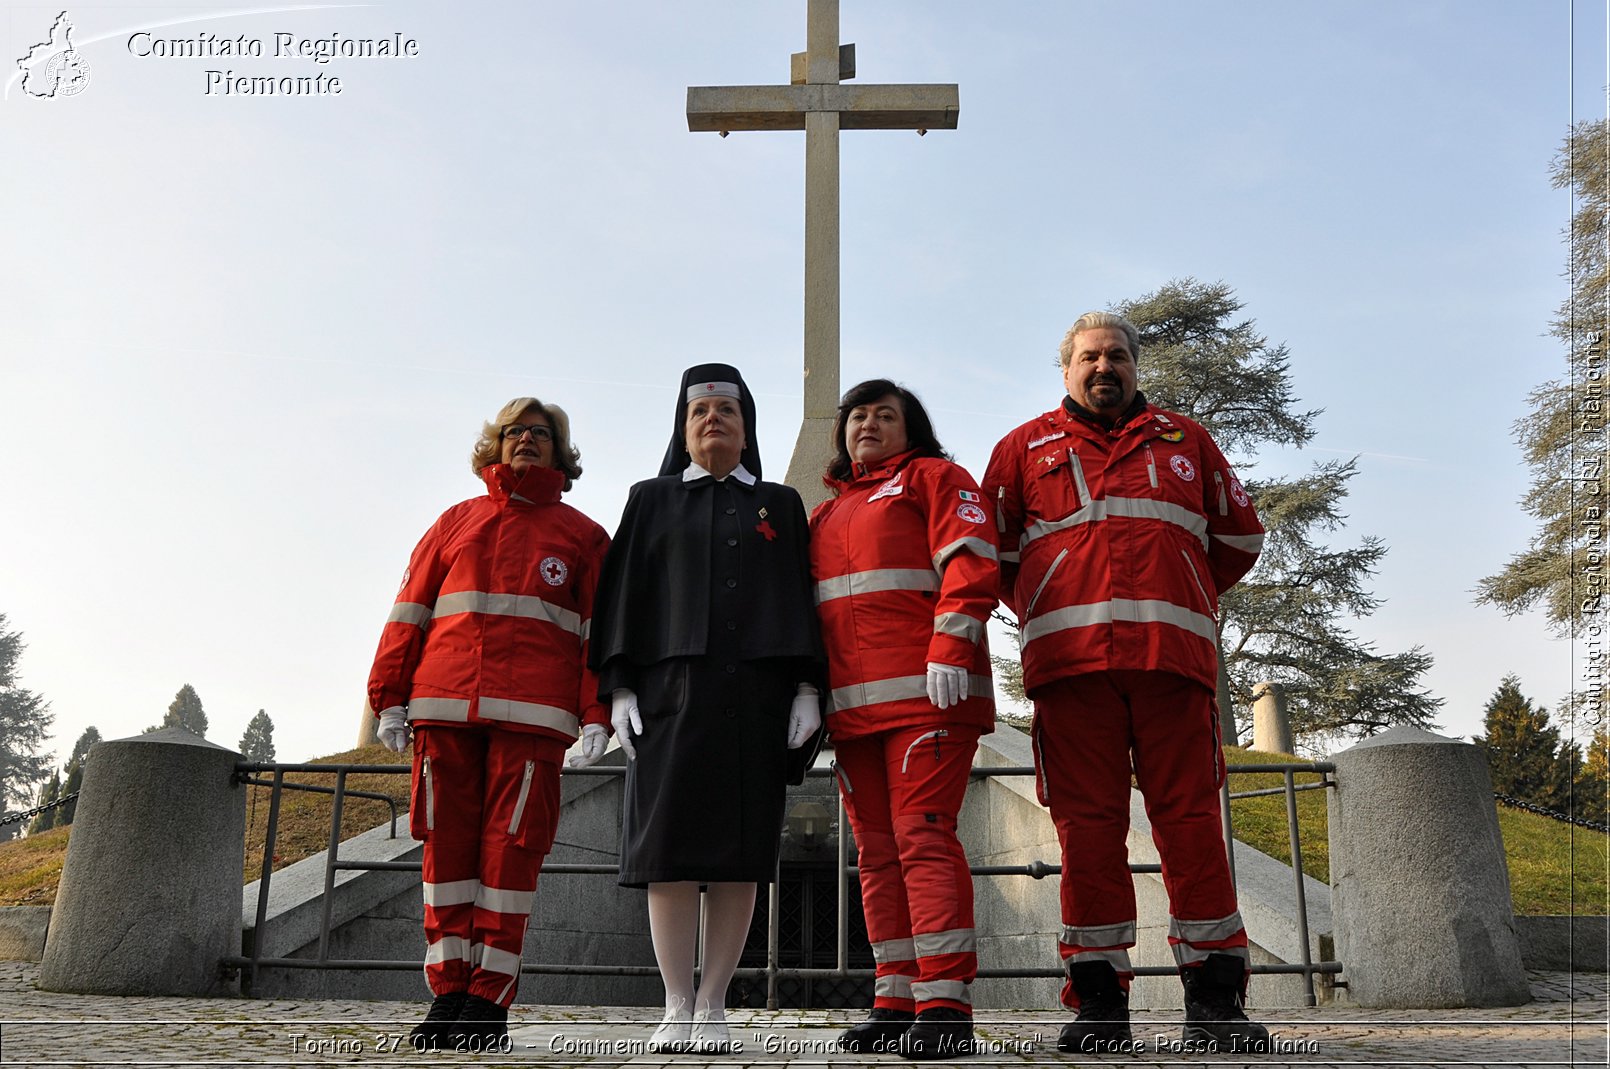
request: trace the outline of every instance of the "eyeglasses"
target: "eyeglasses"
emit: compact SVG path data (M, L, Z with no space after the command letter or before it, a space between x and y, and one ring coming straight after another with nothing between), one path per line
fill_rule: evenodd
M529 432L534 441L543 442L553 441L553 432L548 426L513 424L503 428L501 433L502 439L514 441Z

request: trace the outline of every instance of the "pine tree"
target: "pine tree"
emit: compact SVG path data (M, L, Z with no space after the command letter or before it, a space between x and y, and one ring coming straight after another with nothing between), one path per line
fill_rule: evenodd
M261 708L247 725L238 749L245 760L270 764L275 758L275 749L273 741L273 724L271 718Z
M7 617L0 613L0 809L9 810L15 803L27 808L37 786L51 766L51 759L40 752L45 744L53 718L47 702L36 694L19 686L17 680L17 665L25 646L20 633L6 630Z
M1485 734L1473 741L1486 753L1494 790L1552 810L1565 811L1569 806L1568 788L1575 749L1569 746L1562 759L1558 729L1551 725L1547 711L1522 694L1518 677L1512 674L1505 677L1485 708L1484 724Z
M208 720L199 697L190 684L184 684L174 698L160 727L181 727L201 737L205 737Z
M1268 534L1256 569L1220 599L1218 692L1223 738L1232 743L1251 716L1252 689L1262 679L1284 682L1293 733L1317 741L1336 735L1368 735L1395 724L1429 727L1442 699L1431 696L1419 683L1433 661L1421 646L1387 655L1351 633L1341 621L1370 615L1381 603L1366 587L1387 547L1379 538L1366 537L1354 548L1332 549L1320 537L1341 528L1346 518L1340 507L1357 472L1357 460L1318 463L1304 478L1271 481L1245 478L1261 446L1301 446L1312 439L1319 410L1300 410L1290 378L1290 354L1285 344L1271 344L1241 312L1243 305L1229 285L1185 278L1116 307L1140 332L1139 385L1151 404L1195 418L1236 463ZM1003 687L1010 696L1022 700L1021 679L1003 672Z
M96 727L89 726L80 736L73 748L66 767L67 777L62 788L62 797L69 798L82 788L84 768L91 747L102 740ZM57 820L57 826L67 826L73 822L77 804L76 799L64 802L57 811L60 815Z
M59 773L53 772L50 778L40 790L35 806L44 806L54 804L61 795L61 779ZM59 808L52 808L36 814L28 827L29 836L56 827Z

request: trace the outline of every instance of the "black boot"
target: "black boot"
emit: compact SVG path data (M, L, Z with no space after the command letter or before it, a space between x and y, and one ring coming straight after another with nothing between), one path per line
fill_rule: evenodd
M935 1007L918 1012L915 1021L898 1040L897 1053L904 1058L918 1060L944 1059L971 1054L973 1050L973 1021L970 1014L947 1007Z
M1067 968L1070 983L1080 1002L1076 1019L1061 1029L1057 1045L1059 1051L1075 1053L1114 1053L1128 1050L1132 1041L1127 994L1122 988L1114 966L1102 959L1069 964Z
M458 991L441 994L435 997L424 1020L409 1033L409 1042L419 1051L441 1049L441 1041L456 1022L467 996L467 992Z
M895 1050L898 1039L910 1028L916 1017L913 1012L886 1008L872 1008L866 1021L856 1024L839 1035L837 1043L840 1049L853 1053L889 1053Z
M467 995L457 1021L443 1038L443 1047L448 1050L470 1053L506 1053L507 1022L507 1010L492 1001L472 994Z
M1248 1019L1244 1011L1242 994L1247 974L1244 959L1231 954L1211 953L1200 966L1181 967L1180 971L1184 987L1185 1021L1182 1037L1186 1043L1211 1044L1209 1049L1230 1052L1262 1052L1268 1050L1269 1034L1266 1028Z

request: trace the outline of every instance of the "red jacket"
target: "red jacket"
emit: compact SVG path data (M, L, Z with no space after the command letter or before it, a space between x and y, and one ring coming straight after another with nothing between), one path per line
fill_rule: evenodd
M602 527L559 500L564 475L555 469L531 468L519 479L507 465L494 464L481 471L489 493L449 508L417 544L382 636L367 687L373 710L407 704L409 721L482 723L575 740L580 722L608 724L608 714L597 698L597 681L585 667L595 588L609 540Z
M811 554L823 640L828 652L832 701L826 722L836 741L918 724L947 723L975 725L988 733L994 722L993 687L985 627L996 602L997 550L995 530L976 484L963 468L948 461L905 453L892 458L845 483L833 483L839 494L820 504L811 517ZM925 691L927 662L969 667L969 699L942 712L933 705Z
M1147 404L1115 432L1105 431L1059 407L1011 431L995 448L982 486L996 508L1002 548L1002 599L1014 610L1022 627L1024 683L1028 692L1056 679L1096 671L1130 669L1167 671L1217 686L1217 598L1255 565L1264 533L1245 489L1205 430L1194 421Z

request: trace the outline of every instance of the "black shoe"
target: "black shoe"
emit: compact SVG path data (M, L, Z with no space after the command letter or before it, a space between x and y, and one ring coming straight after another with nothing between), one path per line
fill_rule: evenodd
M1057 1044L1058 1051L1076 1053L1116 1053L1134 1049L1126 994L1120 984L1115 968L1107 961L1093 960L1070 964L1067 968L1070 983L1080 1002L1077 1018L1061 1029Z
M455 1024L467 997L467 992L457 991L442 994L435 997L424 1020L409 1033L409 1041L414 1048L420 1051L441 1049L442 1040Z
M491 1001L476 995L467 995L457 1021L443 1037L442 1048L452 1051L471 1053L507 1053L507 1010Z
M1212 952L1200 966L1182 967L1180 971L1185 993L1185 1022L1181 1038L1188 1044L1206 1045L1206 1049L1233 1052L1267 1052L1270 1037L1267 1029L1247 1018L1243 1008L1242 994L1247 974L1244 959L1233 955Z
M910 1027L917 1017L913 1012L886 1008L872 1008L866 1021L856 1024L839 1035L837 1042L840 1049L852 1053L887 1053L895 1050L897 1041Z
M902 1057L915 1060L934 1060L968 1055L973 1052L973 1020L970 1014L947 1007L935 1007L917 1013L915 1020L898 1040L895 1051Z

